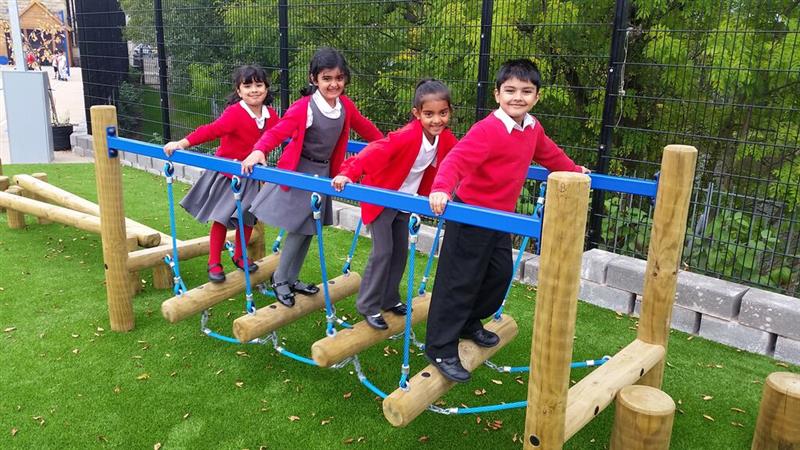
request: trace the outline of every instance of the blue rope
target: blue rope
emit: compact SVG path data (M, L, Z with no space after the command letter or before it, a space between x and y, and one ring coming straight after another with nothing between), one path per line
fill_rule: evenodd
M336 318L331 303L328 284L328 277L325 259L322 231L322 224L321 213L322 199L320 194L314 192L311 196L311 207L316 226L318 246L323 288L326 312L326 323L327 321L326 332L326 336L335 336L336 330L334 323Z
M429 278L435 253L438 248L441 233L444 223L444 219L439 219L436 232L434 238L433 244L429 254L424 275L421 281L418 293L420 296L425 294L426 290L426 285Z
M172 245L172 257L168 255L164 257L164 262L172 269L173 275L173 293L177 296L182 296L187 290L186 286L181 277L179 266L179 259L177 246L176 225L174 202L173 185L174 165L169 161L164 164L163 170L166 180L169 206L170 222Z
M285 229L280 229L279 233L274 242L272 248L272 252L274 253L278 253L281 243L283 237L285 233Z
M600 359L596 359L583 361L578 361L570 363L570 368L580 368L595 367L600 366L606 363L610 358L606 356ZM500 368L502 372L508 373L512 373L529 372L531 367L527 366L505 366Z
M313 366L318 366L318 364L311 359L297 354L290 351L280 346L275 347L275 349L279 354L283 355L300 362Z
M512 272L511 280L510 280L502 303L494 315L494 320L500 320L502 314L515 277L518 271L524 251L527 246L529 241L529 237L525 236L521 244L514 262ZM544 197L546 190L546 183L540 183L540 189L536 207L532 215L541 219L544 211Z
M519 401L519 402L491 405L476 407L454 408L450 410L451 413L456 414L472 414L505 410L519 408L523 408L527 406L527 401Z
M254 314L256 310L252 292L250 278L249 261L247 253L247 247L245 243L244 225L241 198L241 192L242 184L241 179L237 176L233 176L231 180L231 188L234 194L236 204L238 223L239 240L242 248L242 265L245 275L246 299L246 311L250 314Z
M355 250L356 250L357 243L363 223L360 217L358 222L352 242L350 248L349 252L342 270L342 274L347 274L350 272L351 264Z
M404 342L403 355L403 362L401 368L401 376L399 382L399 387L404 390L408 390L408 378L410 370L409 360L410 355L411 332L412 328L413 288L414 280L416 244L419 230L421 225L420 217L416 214L411 214L408 225L410 246L408 259L408 263L407 302L406 300L407 310L405 320Z
M364 377L359 377L360 382L371 391L383 399L385 399L388 395L382 391L366 378L366 376L362 376Z

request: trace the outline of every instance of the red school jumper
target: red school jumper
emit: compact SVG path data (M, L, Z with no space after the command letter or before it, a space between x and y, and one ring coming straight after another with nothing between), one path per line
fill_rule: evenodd
M263 134L254 146L254 149L266 154L276 148L291 136L291 140L285 148L277 164L277 168L295 171L297 167L302 152L307 120L309 103L311 99L311 94L301 98L292 104L278 123ZM330 173L338 173L345 155L351 127L363 138L370 142L383 138L381 131L369 120L360 113L353 102L346 95L342 95L338 98L342 104L345 116L343 128L330 159ZM281 186L283 190L288 191L289 187Z
M580 166L576 165L545 133L539 121L534 118L533 126L526 127L522 132L515 130L509 133L503 122L492 113L474 125L456 145L445 160L441 164L431 190L433 192L443 192L449 195L456 189L456 196L464 203L506 211L514 212L518 198L524 184L531 161L535 161L551 171L562 171L581 172Z
M185 138L193 146L218 139L220 139L220 145L215 152L215 156L243 161L250 153L254 145L266 130L270 129L278 124L279 120L277 113L271 107L267 107L270 116L267 120L263 129L258 128L256 122L238 102L227 107L219 118L213 122L199 127Z
M422 125L419 120L414 119L402 128L390 133L387 137L371 143L357 155L344 161L340 175L344 175L356 182L363 176L362 184L387 189L398 190L408 176L419 153L424 138ZM458 141L449 129L445 129L439 136L435 158L432 164L427 167L423 175L418 191L420 195L428 195L439 167L447 154ZM363 224L373 223L385 207L361 202Z

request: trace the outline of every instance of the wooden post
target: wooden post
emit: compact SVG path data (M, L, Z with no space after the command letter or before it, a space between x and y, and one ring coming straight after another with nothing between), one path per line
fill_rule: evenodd
M258 221L256 224L247 249L249 258L253 260L263 259L266 255L266 252L264 234L264 224Z
M40 172L31 174L32 177L43 182L47 182L47 174L42 172ZM42 225L51 224L51 221L42 217L37 217L38 224ZM30 198L40 201L45 201L45 199L32 192Z
M677 283L677 275L683 249L690 198L695 171L697 152L695 147L680 145L667 145L663 154L644 282L644 293L637 337L644 342L663 346L666 352L669 335L672 311ZM664 360L654 367L640 380L640 384L660 388L663 380Z
M6 206L7 219L8 225L10 229L25 229L25 217L23 213L19 211L8 206ZM21 196L22 189L17 186L11 186L4 192L7 194L17 196ZM4 195L0 192L0 196Z
M671 397L659 389L647 386L630 385L624 388L617 395L615 415L611 439L610 450L668 450L670 441L675 408L675 404Z
M10 182L9 177L0 175L0 192L4 192L5 191L9 188L10 184ZM0 212L4 212L6 208L0 208ZM1 171L0 174L2 173Z
M410 388L406 391L398 388L383 400L383 412L387 420L395 427L403 427L407 425L422 413L430 405L450 390L456 383L447 379L431 363L411 378L408 382ZM472 372L511 341L518 334L518 326L512 317L504 314L500 320L492 320L485 324L485 328L497 334L500 339L498 344L491 348L480 347L470 340L460 340L458 347L459 357L465 369Z
M534 334L532 343L525 429L524 448L561 449L564 442L565 418L577 307L577 299L580 283L580 273L589 197L590 178L586 175L567 172L556 172L549 175L546 198L547 213L543 225L539 281L534 321Z
M134 296L142 291L143 287L141 282L140 273L139 271L129 271L129 279L131 284L131 288ZM138 241L135 239L131 239L129 236L127 239L127 248L128 252L135 251L138 247Z
M153 267L152 271L153 277L153 287L157 289L169 289L173 287L173 274L171 268L165 264L161 264Z
M248 342L295 321L311 313L318 313L322 309L324 314L324 304L323 285L319 284L320 291L311 297L296 293L296 304L290 308L276 302L258 309L254 314L247 314L236 319L233 323L233 334L241 342ZM341 275L328 281L330 298L331 302L335 303L357 292L360 286L361 276L357 273L351 271L349 275Z
M101 231L110 326L113 331L128 331L134 328L134 317L132 305L133 292L131 288L127 266L127 254L125 218L123 202L121 169L119 159L109 157L107 139L107 127L117 127L116 109L112 106L97 105L91 107L91 118L98 201L100 207Z
M800 374L787 372L774 372L767 377L764 388L754 436L752 443L752 450L800 450Z

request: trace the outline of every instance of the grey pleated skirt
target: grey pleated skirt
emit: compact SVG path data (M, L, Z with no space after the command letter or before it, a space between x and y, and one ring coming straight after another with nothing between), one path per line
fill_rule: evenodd
M253 201L250 211L261 221L272 226L282 228L289 232L307 235L316 235L316 226L312 215L311 204L311 192L293 188L285 191L278 185L271 183L265 183L261 190ZM329 163L320 163L301 158L296 171L302 173L329 177ZM332 200L327 196L322 194L322 204L321 209L323 226L333 224L332 213Z
M222 223L229 229L236 229L238 220L236 203L231 185L231 179L216 171L206 170L180 203L183 208L200 222L205 223L212 221ZM251 227L255 225L257 220L250 210L251 205L258 194L260 182L247 178L242 178L241 200L244 225Z

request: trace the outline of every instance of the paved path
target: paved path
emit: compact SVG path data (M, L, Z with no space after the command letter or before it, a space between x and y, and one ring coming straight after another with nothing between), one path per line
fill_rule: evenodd
M54 79L51 66L42 68L49 73L49 79L57 112L60 120L64 121L68 120L75 125L75 132L86 132L86 121L84 107L81 68L71 67L71 77L69 81L61 81ZM0 159L6 165L9 160L10 148L8 139L7 122L2 81L0 76ZM90 159L77 156L69 151L56 151L54 162L90 162ZM0 66L0 70L14 70L9 66Z

